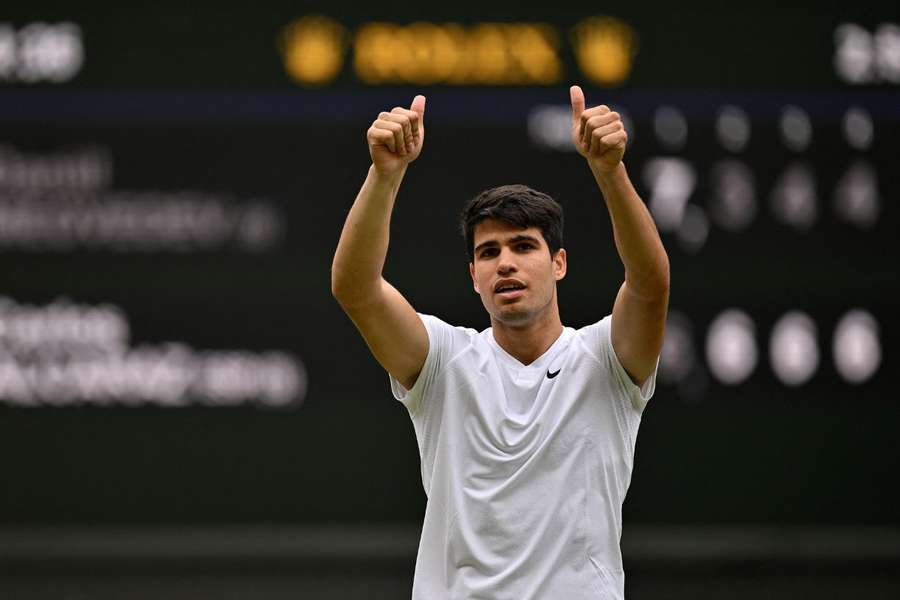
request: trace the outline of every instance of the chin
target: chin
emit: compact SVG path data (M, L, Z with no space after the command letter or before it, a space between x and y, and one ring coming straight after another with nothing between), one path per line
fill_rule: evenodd
M533 311L530 311L524 308L514 307L505 307L503 308L498 308L494 314L494 318L500 322L513 324L525 322L529 320L533 317Z

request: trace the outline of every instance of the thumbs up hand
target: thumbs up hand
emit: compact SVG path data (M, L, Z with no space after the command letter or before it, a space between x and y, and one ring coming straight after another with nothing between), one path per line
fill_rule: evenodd
M611 172L619 165L623 157L627 141L627 135L619 113L610 110L608 106L601 105L585 110L585 100L583 92L579 86L571 86L570 91L573 124L572 129L572 139L578 152L588 160L592 167L602 172Z
M371 157L376 170L385 175L396 173L418 157L423 147L425 131L424 124L425 96L416 95L409 109L395 107L389 112L381 112L367 132L367 140Z

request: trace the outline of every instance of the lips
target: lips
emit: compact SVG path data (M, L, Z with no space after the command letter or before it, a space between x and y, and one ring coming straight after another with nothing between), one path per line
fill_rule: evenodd
M503 300L514 300L524 295L524 289L516 289L503 292L497 292L496 296Z
M504 296L513 296L523 291L526 287L524 283L515 279L502 279L497 282L494 287L494 293Z

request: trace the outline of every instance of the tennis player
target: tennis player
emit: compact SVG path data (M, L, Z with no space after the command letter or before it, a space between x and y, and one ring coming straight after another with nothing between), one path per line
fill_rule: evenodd
M627 137L619 114L602 105L586 109L582 89L570 87L573 142L591 170L605 200L625 274L611 314L579 330L561 324L555 284L566 275L567 255L562 246L563 209L552 197L519 184L486 190L468 202L461 216L472 282L490 318L491 327L483 331L453 326L434 316L419 313L382 275L394 202L408 165L420 155L425 138L425 97L417 95L410 106L380 113L366 134L373 165L347 217L333 261L332 292L389 375L393 395L408 408L420 450L422 483L428 499L417 557L412 594L413 600L580 600L624 597L624 575L620 549L621 509L631 476L635 443L642 412L653 393L668 303L670 263L648 211L629 180L623 160Z

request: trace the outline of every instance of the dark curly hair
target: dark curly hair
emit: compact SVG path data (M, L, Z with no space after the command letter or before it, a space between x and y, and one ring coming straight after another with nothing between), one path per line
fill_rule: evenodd
M487 189L470 200L466 205L461 215L461 232L465 240L467 252L470 262L474 262L474 231L477 224L487 219L497 219L522 228L534 226L540 229L552 256L562 247L563 237L563 211L559 203L550 196L521 184L514 184Z

